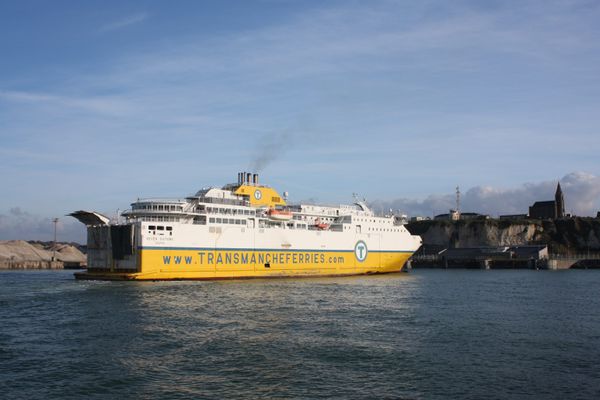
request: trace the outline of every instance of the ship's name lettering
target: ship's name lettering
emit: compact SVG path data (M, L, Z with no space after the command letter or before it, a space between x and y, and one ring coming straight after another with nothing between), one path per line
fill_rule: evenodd
M323 264L327 261L324 253L306 253L296 252L292 253L276 252L266 252L262 253L250 252L211 252L203 251L197 253L198 257L188 256L163 256L163 262L165 265L172 264L219 264L223 265L256 264ZM338 257L330 257L328 262L343 262L343 256Z

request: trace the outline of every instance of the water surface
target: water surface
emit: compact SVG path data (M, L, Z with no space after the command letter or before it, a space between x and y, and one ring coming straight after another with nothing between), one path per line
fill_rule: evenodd
M3 398L255 398L403 398L426 399L463 398L559 399L570 398L600 398L600 271L470 271L416 270L408 274L346 278L194 282L98 282L74 281L70 271L0 271L0 393Z

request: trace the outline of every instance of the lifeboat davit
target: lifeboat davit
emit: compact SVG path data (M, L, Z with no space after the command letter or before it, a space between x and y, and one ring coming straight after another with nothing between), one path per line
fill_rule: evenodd
M271 219L275 220L284 221L292 219L292 212L287 210L269 209L267 212L268 217Z

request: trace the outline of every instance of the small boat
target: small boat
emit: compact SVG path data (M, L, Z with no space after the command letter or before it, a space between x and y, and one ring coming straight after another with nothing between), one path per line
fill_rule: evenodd
M267 212L267 214L270 219L282 221L286 221L292 219L292 212L288 210L284 210L272 208L270 208Z

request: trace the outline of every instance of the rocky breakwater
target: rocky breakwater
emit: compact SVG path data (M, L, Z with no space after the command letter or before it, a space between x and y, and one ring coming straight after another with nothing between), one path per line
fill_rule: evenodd
M556 220L538 220L528 219L510 220L488 219L449 221L439 220L414 222L407 225L407 229L413 234L420 235L425 246L446 248L463 247L535 245L547 245L550 253L557 254L564 254L600 252L600 219L576 217Z
M86 266L86 255L72 244L44 242L30 242L19 240L12 241L0 241L0 269L48 269L81 268Z

